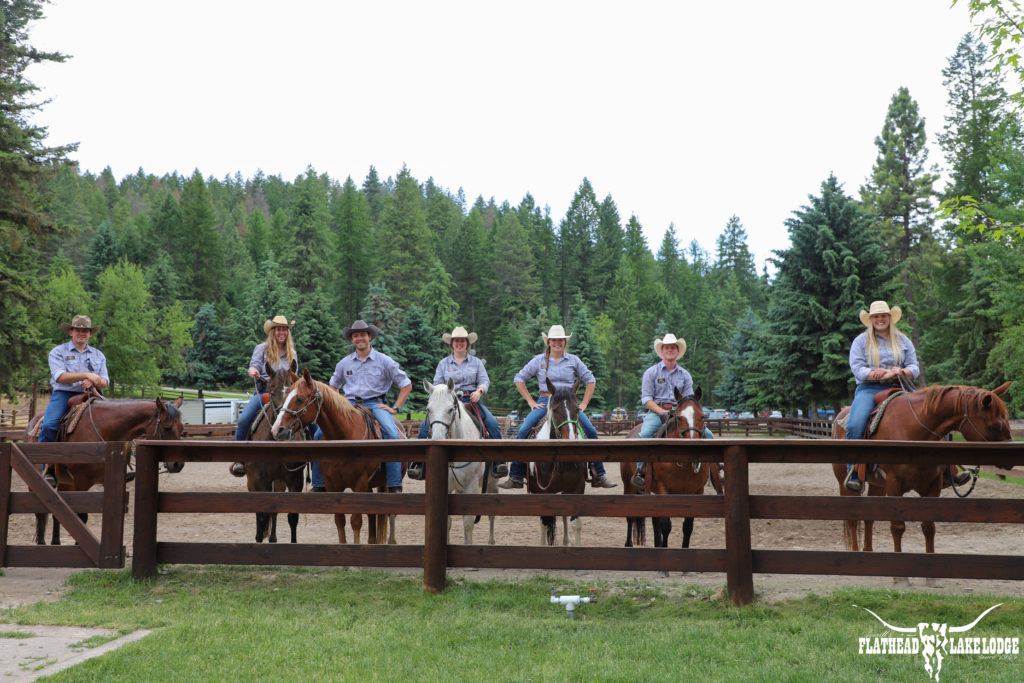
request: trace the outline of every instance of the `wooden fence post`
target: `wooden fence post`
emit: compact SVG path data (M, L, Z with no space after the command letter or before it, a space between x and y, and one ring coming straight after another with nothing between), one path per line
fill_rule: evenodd
M6 566L6 560L9 525L9 498L11 493L12 475L11 458L10 454L11 448L10 444L0 442L0 567Z
M127 494L125 481L131 446L131 442L123 442L119 450L108 454L104 478L104 497L100 543L100 568L120 568L124 566L125 552L123 536Z
M442 592L446 586L447 544L447 522L448 518L447 501L448 466L446 449L439 446L428 446L426 450L425 472L424 549L423 565L424 573L424 589L434 593Z
M725 452L725 465L726 469L724 497L724 503L726 518L725 532L727 563L727 584L730 601L735 606L743 606L751 603L753 599L752 556L749 505L749 473L745 447L729 446Z
M136 449L135 506L132 569L133 579L138 580L150 578L156 575L156 547L158 500L158 471L157 450L152 447L139 444Z

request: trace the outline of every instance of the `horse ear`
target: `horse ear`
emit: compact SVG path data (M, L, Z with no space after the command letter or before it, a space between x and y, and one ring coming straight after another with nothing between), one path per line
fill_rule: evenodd
M555 393L555 388L549 378L545 377L546 386L547 386L548 393L553 394Z
M269 362L265 361L265 371L268 377L272 377L275 373L275 369Z
M454 391L455 387L454 378L450 377L449 377L446 383L449 390Z
M290 383L294 383L300 379L299 375L296 373L295 369L289 368L289 379Z
M673 394L677 405L682 402L683 396L681 390L677 387L673 387Z
M423 386L427 394L428 394L432 393L433 387L433 386L430 382L425 379L423 381Z
M303 372L302 376L306 383L312 386L313 380L309 372L308 368L303 368Z
M700 386L696 387L694 395L698 403L701 403L702 399L702 390Z
M1002 384L991 392L998 396L1002 396L1008 389L1012 382L1008 381Z
M164 402L160 399L162 398L157 397L155 400L155 404L157 409L161 412L165 412L166 408L164 406Z
M181 408L181 407L183 403L183 396L179 396L172 404L175 408Z
M298 367L297 359L293 358L291 362L290 367L291 372L296 373L297 373Z

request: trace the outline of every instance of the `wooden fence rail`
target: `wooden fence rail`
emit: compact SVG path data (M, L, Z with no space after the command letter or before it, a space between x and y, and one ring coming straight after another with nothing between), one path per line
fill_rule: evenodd
M1016 500L888 498L751 495L748 487L750 463L946 463L1012 465L1024 462L1024 444L890 442L873 444L827 440L619 440L589 441L399 441L264 443L143 441L137 447L133 575L138 579L155 576L157 563L204 563L423 567L426 590L443 591L448 567L705 571L726 572L730 599L737 606L752 602L754 573L821 574L1024 579L1024 556L752 550L750 519L888 519L1024 523L1024 507ZM446 488L449 461L563 461L725 462L727 471L724 496L532 495L528 496L448 495ZM725 518L725 549L470 546L448 545L446 525L449 514L628 516L683 516ZM280 460L326 461L331 459L425 461L427 474L425 494L328 494L159 492L157 472L159 461L202 462ZM170 543L157 540L157 519L160 514L246 512L260 511L324 514L370 512L424 516L424 544L403 546L225 543Z

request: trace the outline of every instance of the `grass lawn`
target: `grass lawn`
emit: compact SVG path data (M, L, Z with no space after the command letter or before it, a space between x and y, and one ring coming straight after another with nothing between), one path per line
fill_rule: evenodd
M669 595L645 581L597 582L599 602L580 606L574 621L548 599L552 584L562 593L584 593L596 584L566 584L563 580L543 577L519 582L469 582L452 579L446 592L435 596L422 590L421 577L369 571L298 568L171 567L154 582L134 583L128 572L92 571L73 575L70 594L57 603L42 603L0 612L0 620L29 624L63 624L115 628L127 632L143 627L155 629L153 635L53 676L53 681L334 680L482 681L497 680L641 681L718 680L793 681L927 680L921 655L860 655L858 637L893 636L860 607L867 607L894 625L913 626L922 621L968 624L989 607L1003 601L970 635L1019 638L1024 627L1024 600L976 596L950 596L882 591L849 591L792 602L736 608L712 599L708 590L677 585ZM941 680L1020 681L1024 661L1018 656L949 655L942 665Z

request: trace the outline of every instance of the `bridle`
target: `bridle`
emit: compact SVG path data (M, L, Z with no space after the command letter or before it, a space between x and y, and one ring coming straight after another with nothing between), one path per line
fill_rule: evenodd
M582 434L583 432L581 423L578 416L578 408L577 411L577 415L575 418L571 417L571 411L568 405L568 401L563 400L563 405L567 417L565 421L557 424L552 424L552 428L558 436L554 436L551 438L561 438L561 428L567 425L571 425L575 426L577 434ZM550 411L553 418L553 411Z
M450 435L452 428L459 416L459 412L461 408L458 395L453 392L452 394L453 410L451 419L447 422L440 420L431 420L428 425L428 428L432 430L434 425L441 425L445 427L446 435Z
M280 408L280 411L293 417L301 424L311 424L316 422L321 414L324 398L319 386L313 384L314 389L311 401L307 403L299 410L293 410L287 407L287 403ZM305 423L302 418L309 408L315 404L317 408L317 413L309 423Z

